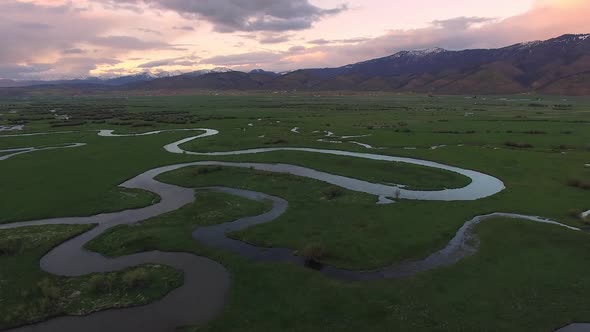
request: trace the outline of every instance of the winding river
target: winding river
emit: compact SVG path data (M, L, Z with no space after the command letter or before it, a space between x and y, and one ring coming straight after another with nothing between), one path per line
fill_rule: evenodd
M0 230L37 225L82 224L97 224L95 228L61 244L42 257L40 264L43 270L59 276L80 276L98 272L116 271L146 263L169 265L184 272L184 284L157 302L139 307L103 311L82 317L66 316L9 331L171 331L180 326L203 324L216 317L223 308L230 284L230 275L224 267L212 260L187 253L145 252L112 259L84 249L84 245L114 226L136 224L153 217L179 209L195 200L195 190L159 182L155 179L158 175L190 166L215 165L249 168L271 172L285 173L323 181L348 189L378 196L380 203L391 203L391 196L406 199L447 201L462 200L474 200L494 195L505 188L501 180L482 173L429 161L383 155L311 148L263 148L227 152L197 153L183 150L180 145L194 140L217 135L218 131L210 129L184 129L184 131L205 131L199 135L183 139L165 146L165 150L172 153L206 156L242 155L278 151L296 151L327 154L393 162L402 162L452 171L468 177L473 181L464 188L443 190L430 192L406 190L401 186L377 184L342 176L334 175L304 167L285 164L241 163L213 161L201 161L161 167L147 171L120 185L121 187L148 190L162 197L159 203L144 208L84 217L62 218L2 224ZM242 218L233 222L198 228L192 234L195 240L212 247L233 252L256 261L289 262L314 268L328 277L345 281L358 281L409 277L421 272L452 264L476 252L478 244L473 230L475 225L491 218L504 217L547 223L577 231L579 229L540 217L500 213L478 216L466 222L446 246L423 259L402 263L372 271L350 271L311 262L285 248L261 248L227 237L226 233L273 221L287 211L288 202L284 199L257 192L222 187L198 188L197 195L200 190L212 190L259 201L272 201L272 209L258 216ZM108 137L153 135L164 131L127 135L117 135L111 130L101 130L98 135Z
M38 151L51 150L59 149L74 148L81 147L87 145L84 143L72 143L70 144L66 144L62 146L47 147L33 148L35 147L20 148L12 149L0 150L0 157L0 161L6 160L12 157L19 155Z

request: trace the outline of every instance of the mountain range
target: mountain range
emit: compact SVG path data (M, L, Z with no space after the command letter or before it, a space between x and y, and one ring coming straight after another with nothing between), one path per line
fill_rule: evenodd
M0 87L11 87L59 85L63 86L90 85L108 89L139 90L209 90L326 91L346 90L355 91L392 91L449 94L506 94L534 92L548 94L579 95L590 95L590 34L576 35L570 34L543 41L528 42L497 49L479 49L452 51L439 48L413 51L402 51L389 56L335 68L302 69L286 73L277 73L261 70L243 72L220 68L175 75L165 74L158 77L147 73L108 79L92 78L63 81L33 81L25 82L0 80Z

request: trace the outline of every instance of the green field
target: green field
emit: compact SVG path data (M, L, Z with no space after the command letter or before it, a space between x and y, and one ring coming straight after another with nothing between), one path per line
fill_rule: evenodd
M586 299L590 294L589 222L578 216L590 206L590 98L546 96L504 96L480 97L377 94L370 96L326 96L298 94L254 95L44 98L0 100L0 126L25 124L23 132L0 132L0 136L53 131L72 131L53 135L0 137L0 150L28 147L48 147L71 143L86 143L84 147L31 152L0 161L0 224L58 217L86 216L148 206L159 202L161 197L146 191L117 187L123 182L155 167L204 160L292 164L376 183L404 185L411 189L429 191L465 187L471 180L459 174L423 166L303 152L288 151L213 157L168 153L163 146L197 133L177 131L139 137L99 137L97 129L114 129L116 133L134 133L177 128L209 128L219 130L219 135L192 141L181 146L187 151L210 152L266 147L311 147L417 158L482 172L503 180L507 190L477 201L431 201L403 200L391 205L376 205L376 196L333 187L328 183L295 176L228 167L188 167L159 176L157 180L189 188L219 186L246 189L281 197L290 203L286 213L273 222L230 234L234 238L263 247L284 247L300 254L310 247L321 248L321 263L353 270L369 270L423 257L444 247L466 221L478 215L500 212L542 216L583 230L578 232L550 225L502 218L486 221L475 229L481 241L480 251L456 264L402 279L351 283L332 280L317 272L290 264L254 262L231 253L207 247L190 238L196 227L222 223L270 210L270 205L215 192L197 192L196 202L136 225L115 227L91 242L85 248L112 257L154 250L192 253L213 259L226 267L233 278L228 299L221 316L193 331L551 331L572 322L590 322L590 311ZM182 283L182 273L166 267L143 266L106 275L66 278L53 276L41 270L37 261L51 248L92 226L44 226L0 231L0 330L66 314L79 314L153 302ZM91 290L97 279L121 280L138 268L146 281L142 287L126 287L124 281L101 295ZM75 292L77 300L63 303L56 298ZM57 120L55 114L69 114L69 120ZM377 149L368 149L352 142L368 144Z

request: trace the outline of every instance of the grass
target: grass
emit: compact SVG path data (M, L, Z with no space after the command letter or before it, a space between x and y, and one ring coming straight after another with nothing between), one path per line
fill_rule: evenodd
M442 331L454 330L481 331L530 331L549 330L572 321L582 321L590 317L590 311L584 304L584 294L590 294L590 284L582 276L590 272L589 259L578 251L590 250L590 242L587 234L565 230L553 226L509 219L487 220L477 231L481 238L481 250L477 255L450 267L434 270L409 279L349 284L331 281L314 272L293 265L255 263L193 244L183 249L211 257L225 264L235 276L229 303L222 316L210 324L189 331L250 331L271 330L306 331L357 331L370 322L372 330L377 331ZM325 251L320 245L309 245L304 254L314 258L323 257ZM170 248L166 233L154 232L154 236L161 237L160 241L148 248ZM139 246L134 248L127 247L129 253L146 249ZM113 253L112 248L103 247L101 253ZM174 219L182 218L178 212Z
M0 231L0 303L2 304L0 312L0 329L38 322L52 317L66 315L83 315L102 310L147 304L162 297L182 284L182 273L169 267L157 265L144 265L113 273L97 274L74 278L56 277L40 270L38 261L49 249L69 238L88 230L89 226L39 226Z
M578 253L590 249L587 235L521 221L499 219L488 221L477 228L483 245L478 254L453 266L422 274L414 278L373 283L345 284L328 280L317 274L297 267L237 262L231 265L232 271L238 271L243 277L235 282L228 307L222 316L210 324L189 331L258 331L262 330L309 331L360 331L368 326L375 331L548 331L574 321L588 321L590 310L585 304L585 295L590 293L590 284L582 276L590 271L588 257Z
M199 192L195 203L176 211L152 219L137 226L118 226L108 231L103 235L87 244L87 249L94 251L99 251L111 257L123 255L133 252L142 251L148 248L165 248L164 251L181 251L199 246L193 239L191 235L195 228L199 226L210 225L236 220L244 216L261 214L270 208L266 203L252 202L245 199L214 192Z
M291 203L286 213L275 222L251 228L230 236L261 246L285 247L321 262L353 269L370 269L422 257L444 246L464 222L477 215L498 211L545 216L578 227L586 226L576 213L589 209L587 191L566 184L572 179L587 179L590 175L589 161L588 98L543 97L542 108L530 106L535 96L499 96L474 98L376 94L369 96L311 96L303 94L105 98L58 98L0 101L0 108L19 109L19 114L6 114L0 121L5 122L26 120L27 132L51 130L51 122L36 113L50 108L93 110L79 118L87 123L60 130L113 129L126 132L192 127L216 128L222 134L185 144L187 150L207 152L281 146L335 149L419 158L483 172L500 178L508 188L496 196L472 202L435 202L403 201L387 206L376 206L376 197L340 189L324 183L291 176L230 168L189 168L161 176L161 180L189 187L223 185L254 190L284 198ZM590 321L590 313L584 301L590 294L588 257L580 253L590 250L588 236L551 226L504 219L490 220L478 227L482 251L456 265L425 273L413 278L370 283L344 284L289 264L254 263L225 252L210 249L192 240L189 233L196 227L224 222L266 211L269 206L217 193L200 193L197 202L136 227L117 227L90 244L91 249L113 256L154 249L192 252L218 260L232 272L233 285L226 309L217 321L194 329L200 331L354 331L370 329L374 331L549 331L573 321ZM378 183L396 183L423 190L463 187L470 179L451 173L412 165L290 151L223 157L205 157L169 154L161 148L166 144L192 135L185 132L140 137L102 138L91 132L0 139L0 149L27 146L47 146L75 142L88 143L84 148L29 153L0 163L0 222L62 216L84 215L144 206L156 198L144 193L121 193L117 185L153 167L200 160L288 163ZM25 247L30 243L0 240L1 260L25 258L19 279L0 277L9 301L17 303L21 294L11 289L36 288L44 278ZM337 135L371 135L353 139L383 149L369 150L343 140L342 144L318 142L328 129ZM110 285L105 278L88 276L88 294L99 294ZM143 285L144 273L127 275L125 285ZM41 298L56 296L53 283L46 283ZM0 301L0 316L6 315L6 307ZM289 132L299 126L300 135ZM145 128L132 125L155 124ZM141 295L146 290L134 288Z
M64 203L61 196L56 196L48 197L44 194L28 193L22 189L14 193L12 200L22 199L18 196L28 196L30 200L35 202L36 208L33 213L27 206L14 206L9 213L0 216L0 223L4 223L18 221L33 220L60 217L94 215L102 213L116 212L127 209L144 207L159 202L160 198L153 193L137 189L119 188L112 188L101 194L96 194L85 192L80 192L80 197L75 198L73 202L92 197L93 204L83 203L66 207L59 206ZM74 184L64 183L61 186L70 186Z

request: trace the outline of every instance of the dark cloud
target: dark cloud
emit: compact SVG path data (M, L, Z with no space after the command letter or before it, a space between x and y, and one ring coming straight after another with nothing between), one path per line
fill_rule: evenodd
M31 75L42 73L47 71L52 68L52 64L36 64L22 65L4 64L0 64L0 78L25 78Z
M487 23L492 22L498 19L493 18L478 17L459 17L445 20L436 20L432 22L433 26L440 28L452 30L464 30L476 24Z
M290 35L266 35L259 39L260 44L277 44L287 42L293 37Z
M143 40L130 36L109 36L108 32L128 24L114 15L80 15L89 10L71 1L64 2L64 5L45 5L14 0L1 0L0 7L0 63L3 67L0 77L9 78L60 78L60 75L82 77L89 75L89 70L116 64L117 58L135 50L145 51L154 50L187 50L158 40ZM51 63L38 64L40 59L57 59Z
M290 47L289 50L290 53L299 53L304 51L307 49L303 46L292 46L294 47Z
M84 54L88 51L78 48L70 48L72 49L67 49L62 52L64 55L79 54Z
M111 58L107 58L81 57L71 57L67 58L63 58L51 64L52 69L59 68L59 72L55 73L56 77L60 77L75 78L80 77L80 73L87 73L92 70L97 69L99 65L104 65L113 66L121 63L121 61L117 59Z
M336 40L334 41L338 43L349 44L354 44L364 42L370 40L369 38L359 37L358 38L342 39Z
M163 34L160 32L152 29L146 28L138 28L137 30L142 32L152 34L159 35Z
M226 0L204 1L169 0L123 0L118 3L135 4L146 3L157 8L175 11L188 18L209 20L214 26L215 31L220 32L251 31L283 31L308 29L316 22L326 16L337 14L348 9L346 5L335 8L324 9L314 5L307 0Z
M206 64L220 66L239 66L248 65L255 66L261 64L265 64L277 61L283 57L283 53L273 52L251 52L253 53L248 53L229 55L217 56L201 60L201 64Z
M263 32L259 33L255 33L243 34L238 35L239 37L252 40L255 40L262 44L277 44L287 42L295 36L292 34L287 34L272 32Z
M308 43L316 45L327 45L332 43L331 41L324 39L318 39L310 41Z
M166 66L178 66L191 67L197 65L199 57L195 56L190 56L186 57L182 57L166 59L152 61L144 63L139 65L138 68L154 68Z
M36 63L25 65L0 65L0 77L19 79L36 79L42 76L49 78L73 78L80 77L79 73L87 73L92 70L97 68L98 65L115 65L121 62L116 59L105 58L71 57L66 59L64 58L52 63ZM56 73L56 68L60 69Z
M17 26L26 29L31 29L46 30L52 28L52 25L43 23L33 22L21 22L17 24Z
M186 26L174 26L173 29L176 30L193 31L196 29L192 26L188 26L188 25Z
M109 36L105 37L96 37L88 41L95 45L118 49L127 50L139 50L162 49L166 49L175 48L170 45L159 41L146 41L130 36Z
M69 50L79 48L78 44L83 43L90 37L102 34L111 25L111 21L107 19L93 19L81 17L78 8L70 6L47 7L11 0L2 0L0 4L0 41L2 45L0 49L0 64L18 64L35 63L40 56L63 54L64 50Z
M355 44L363 42L370 40L369 38L352 38L348 39L342 39L334 40L318 39L307 42L310 44L319 45L340 44Z

